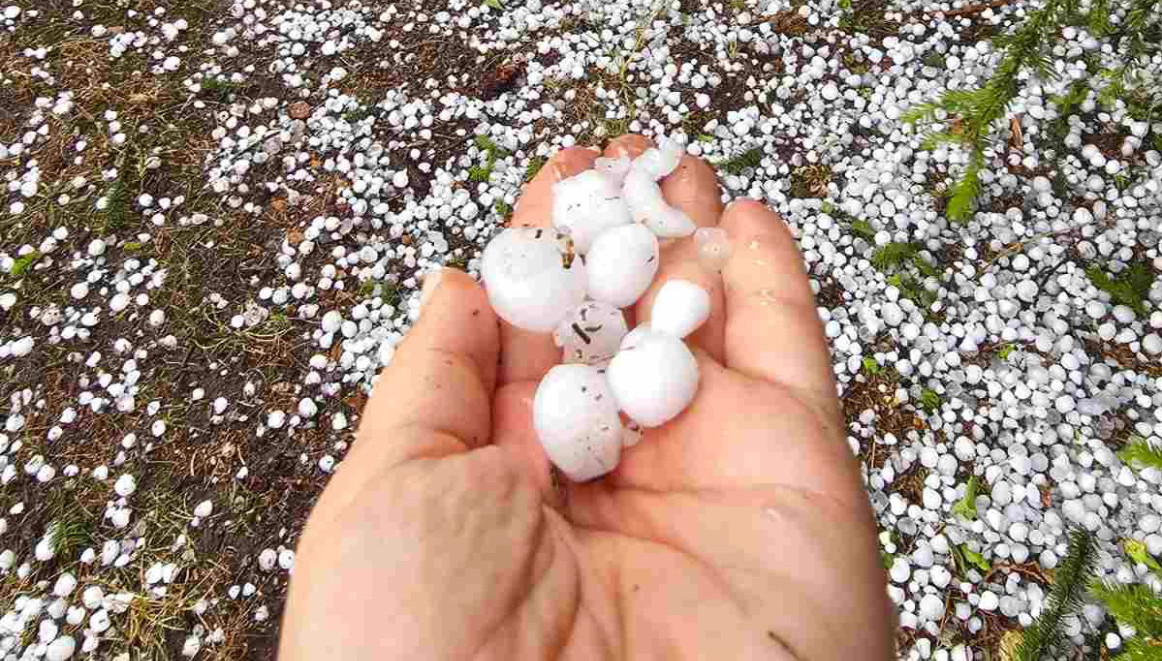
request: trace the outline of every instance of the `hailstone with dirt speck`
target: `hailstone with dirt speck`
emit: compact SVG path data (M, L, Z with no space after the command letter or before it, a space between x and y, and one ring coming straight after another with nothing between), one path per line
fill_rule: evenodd
M650 324L655 331L666 333L683 339L704 323L709 316L711 306L710 295L704 288L688 280L674 279L665 282L658 292L651 307Z
M606 364L616 352L628 330L624 314L619 308L597 301L587 301L572 311L561 321L553 335L555 344L562 349L562 363Z
M487 246L482 255L481 274L490 302L498 315L513 326L533 332L547 333L553 331L565 316L584 300L586 291L586 266L575 254L571 240L555 231L536 228L510 228L502 231Z
M633 304L647 290L657 271L659 258L659 245L656 236L642 225L631 224L616 227L603 232L594 242L587 256L588 293L591 298L617 307L626 307Z
M533 402L533 424L545 453L552 462L573 481L581 482L605 475L617 466L623 442L623 433L617 403L603 373L594 367L580 364L557 365L549 371L538 386Z
M586 170L553 184L553 194L552 221L555 228L572 239L575 252L582 255L587 253L594 239L606 229L631 222L631 216L622 198L620 186L609 177L597 170Z

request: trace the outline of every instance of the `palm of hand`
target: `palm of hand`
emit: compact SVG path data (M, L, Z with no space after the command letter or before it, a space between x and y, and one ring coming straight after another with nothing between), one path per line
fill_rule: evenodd
M828 360L804 278L786 230L758 205L739 205L721 218L737 245L722 278L703 272L690 258L690 243L667 247L658 282L674 276L701 280L715 299L713 316L693 338L701 370L700 392L688 410L625 453L616 472L597 482L555 486L531 428L531 400L541 374L559 358L550 340L493 323L485 295L468 277L446 272L425 305L421 321L382 378L395 385L376 388L396 401L369 403L359 441L317 507L303 540L284 626L282 652L284 658L761 658L792 659L889 658L891 646L888 609L874 546L874 527L839 422ZM667 180L663 191L703 226L720 220L712 173L696 160ZM547 167L522 200L517 219L543 217L552 169ZM567 151L554 165L574 172L593 160L586 152ZM756 327L781 338L785 346L771 346L773 337L755 337ZM648 317L649 294L635 313L640 321ZM619 145L632 151L643 147L633 139Z

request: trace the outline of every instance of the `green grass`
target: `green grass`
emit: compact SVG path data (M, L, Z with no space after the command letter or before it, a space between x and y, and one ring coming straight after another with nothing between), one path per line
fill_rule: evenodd
M942 400L938 393L931 389L925 388L921 393L918 402L921 408L930 414L936 412L942 404Z
M961 576L965 575L970 567L974 567L984 574L987 574L992 568L990 563L981 553L974 551L966 544L961 544L954 547L954 560Z
M753 169L760 166L763 156L763 152L761 148L755 147L740 153L719 164L719 169L731 175L739 175L748 169Z
M494 208L495 212L503 219L507 220L511 215L513 211L513 206L504 201L500 200L495 203Z
M1143 262L1135 262L1119 273L1110 278L1097 264L1086 269L1086 273L1093 285L1100 290L1106 292L1114 302L1131 308L1138 316L1143 317L1147 314L1145 303L1156 276L1147 264Z
M1117 453L1119 457L1124 463L1134 467L1144 468L1149 467L1162 471L1162 448L1156 448L1151 446L1146 439L1140 436L1133 436L1125 447Z
M540 156L536 156L529 159L524 176L524 180L526 183L532 181L540 171L543 166L547 163L547 159Z
M908 242L894 242L885 244L874 249L871 258L872 265L880 271L888 271L899 268L913 260L920 250L920 244Z
M998 357L1002 360L1007 360L1012 353L1016 350L1016 345L1011 343L1006 343L999 348L997 352Z
M41 252L34 250L15 260L9 274L12 278L20 278L41 256Z
M876 360L873 356L865 356L862 360L862 368L867 373L874 376L883 373L884 369Z
M856 219L851 222L851 229L853 234L858 237L862 238L866 241L873 242L876 233L868 221L860 219Z
M104 233L112 233L124 227L127 223L128 192L122 178L112 180L104 195L107 200L107 205L104 211Z
M493 139L485 135L478 135L475 139L475 145L485 154L485 161L483 165L470 166L468 173L470 181L478 183L489 181L497 161L501 158L507 156L507 152L500 147Z
M201 91L207 93L221 103L226 103L230 101L232 96L245 86L242 84L223 79L215 78L205 78L200 83Z

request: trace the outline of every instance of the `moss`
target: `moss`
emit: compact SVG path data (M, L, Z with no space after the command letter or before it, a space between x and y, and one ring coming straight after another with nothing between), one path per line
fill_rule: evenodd
M748 169L753 169L760 166L763 156L763 152L761 148L755 147L738 154L719 164L719 168L728 174L739 175Z

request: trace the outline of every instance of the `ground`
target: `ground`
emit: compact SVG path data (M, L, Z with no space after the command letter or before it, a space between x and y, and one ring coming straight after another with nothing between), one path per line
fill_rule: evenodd
M271 659L296 542L312 504L345 454L372 383L417 312L419 274L443 264L475 271L480 250L510 212L524 182L562 145L601 145L625 131L671 136L719 167L724 198L755 196L782 213L801 244L830 339L852 447L861 461L901 619L900 658L996 658L1041 611L1071 527L1088 528L1101 542L1100 578L1162 586L1121 550L1129 539L1161 554L1162 474L1122 463L1116 452L1135 440L1156 445L1162 435L1161 153L1162 126L1141 101L1158 80L1159 58L1142 61L1120 97L1101 105L1102 72L1116 71L1121 44L1082 25L1063 27L1047 56L1058 77L1026 77L995 131L973 215L956 223L945 216L948 192L968 162L963 144L921 150L925 129L900 120L909 107L989 78L999 58L994 38L1013 29L1035 5L1017 0L981 4L811 0L642 2L266 0L0 0L0 373L0 551L0 649L12 655L61 653L65 636L98 658ZM1073 654L1116 653L1118 627L1092 603L1065 624Z

